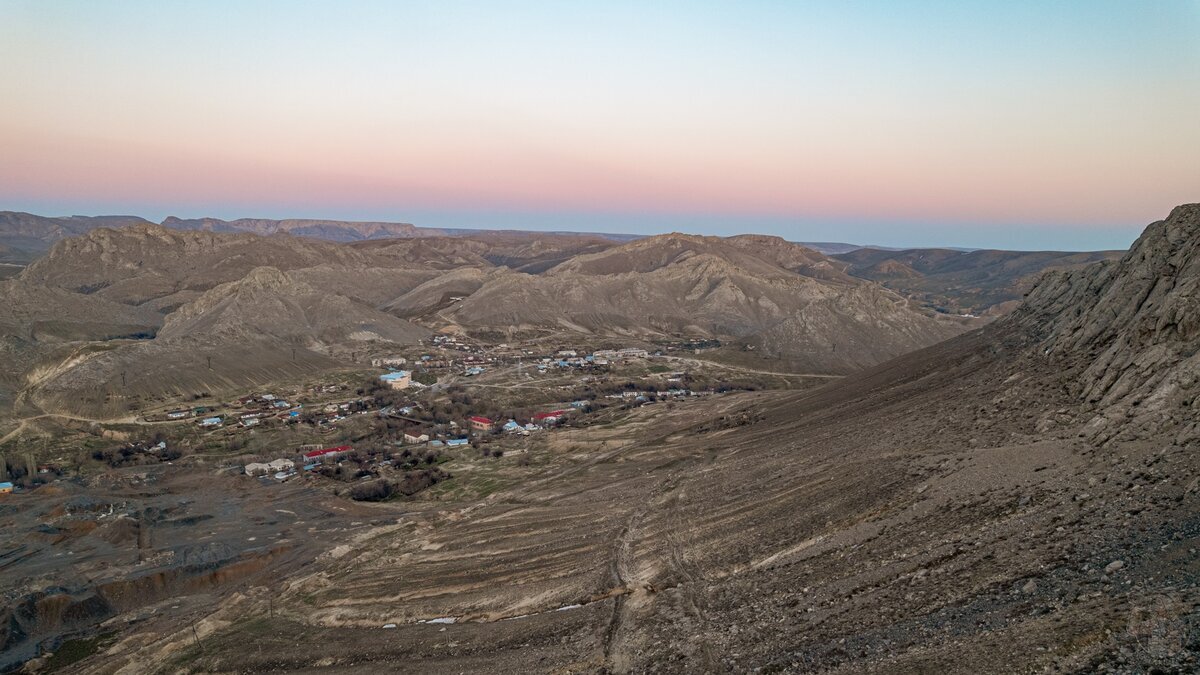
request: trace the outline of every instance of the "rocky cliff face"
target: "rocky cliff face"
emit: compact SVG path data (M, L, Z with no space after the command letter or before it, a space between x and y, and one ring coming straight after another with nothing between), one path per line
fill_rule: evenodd
M1119 426L1127 431L1140 426L1116 421L1138 419L1142 426L1184 421L1185 432L1196 436L1196 418L1200 417L1200 289L1200 203L1176 207L1167 219L1150 225L1121 261L1100 263L1080 270L1047 274L1028 295L1025 305L1010 318L1036 340L1043 358L1065 369L1068 388L1099 414L1089 427L1096 438L1109 439Z

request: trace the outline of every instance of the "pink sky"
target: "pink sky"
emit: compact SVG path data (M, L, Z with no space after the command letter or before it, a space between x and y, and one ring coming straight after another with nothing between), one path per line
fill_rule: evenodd
M1142 13L1106 3L999 9L982 25L977 12L940 7L918 18L886 8L784 10L752 3L736 11L722 5L683 13L621 5L587 16L579 9L482 10L472 6L365 3L356 13L306 4L293 13L271 3L204 9L133 3L102 10L84 3L13 2L0 7L0 84L8 95L0 119L0 208L163 209L183 215L319 215L336 212L403 220L451 212L564 214L625 214L610 229L675 213L813 223L824 219L995 225L1005 223L1077 228L1145 225L1177 203L1199 199L1200 101L1199 12L1189 3L1164 3Z

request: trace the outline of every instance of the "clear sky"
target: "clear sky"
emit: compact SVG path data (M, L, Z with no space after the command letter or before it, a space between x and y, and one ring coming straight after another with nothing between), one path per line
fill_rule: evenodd
M1174 205L1200 198L1200 0L980 2L669 2L301 2L0 0L0 207L50 215L132 213L149 217L312 217L398 220L429 226L583 229L619 232L771 233L794 240L1019 248L1121 248Z

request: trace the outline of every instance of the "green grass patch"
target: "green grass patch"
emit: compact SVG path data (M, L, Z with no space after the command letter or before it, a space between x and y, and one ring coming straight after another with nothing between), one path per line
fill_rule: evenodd
M114 631L90 637L65 640L54 652L52 656L47 662L46 666L49 671L54 671L66 668L106 649L117 641L117 635Z

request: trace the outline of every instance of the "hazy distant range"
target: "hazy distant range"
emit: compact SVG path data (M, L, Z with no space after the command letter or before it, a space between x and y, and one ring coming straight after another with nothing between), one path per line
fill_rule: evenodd
M501 234L556 235L576 235L600 238L620 243L639 239L645 235L587 232L551 231L489 230L458 228L428 228L397 222L328 220L324 219L268 219L246 218L231 220L212 218L183 219L171 216L159 224L174 229L267 235L284 234L344 242L378 239L444 236L472 236L489 233ZM47 217L18 211L0 211L0 262L22 264L42 254L56 241L101 227L121 227L152 222L139 216L125 215ZM896 251L900 248L837 242L794 242L828 255L847 253L864 248ZM968 251L973 249L945 247L945 250Z

